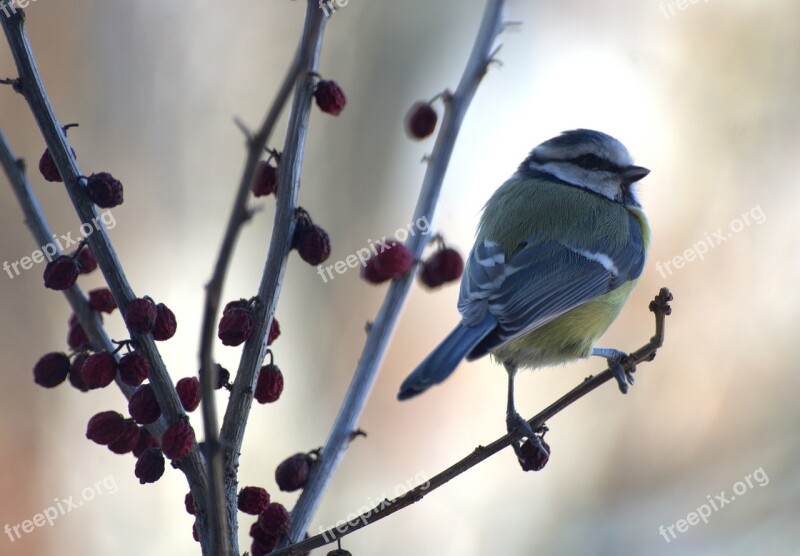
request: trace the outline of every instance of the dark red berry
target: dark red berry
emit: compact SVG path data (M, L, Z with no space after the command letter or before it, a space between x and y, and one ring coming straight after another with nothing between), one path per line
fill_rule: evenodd
M69 326L67 341L69 347L74 350L77 350L90 345L90 342L86 334L81 325L76 323Z
M275 479L278 486L281 491L292 492L302 488L305 486L312 461L308 454L302 453L298 453L288 458L279 464L275 472Z
M97 261L89 247L87 246L80 250L77 255L73 255L78 263L81 274L87 274L97 269L98 265Z
M184 377L177 382L176 389L178 396L184 409L189 412L194 411L199 405L201 398L201 392L199 380L195 377Z
M191 515L195 515L196 511L195 510L194 502L192 493L188 492L185 496L184 501L186 511Z
M139 480L141 484L156 482L163 474L165 466L165 461L161 450L157 448L147 448L138 458L135 467L135 475Z
M175 315L167 306L160 302L156 307L157 309L157 316L154 329L153 330L153 336L156 341L162 341L167 340L174 336L177 326Z
M346 550L339 548L333 550L328 552L326 556L352 556L350 552Z
M544 468L549 460L549 455L545 455L536 445L530 442L530 440L525 440L521 446L521 451L522 457L520 464L524 471L539 471ZM549 445L542 438L541 443L550 455L552 453Z
M408 272L413 265L414 262L412 253L402 244L392 241L387 244L385 249L369 259L366 264L362 272L363 278L369 282L374 283L379 283L399 277Z
M125 315L125 320L129 329L133 332L138 333L146 333L150 332L154 329L158 313L156 306L149 298L138 298L131 301L127 308Z
M110 174L106 172L102 172L89 175L86 186L87 193L91 201L100 208L111 208L119 205L123 203L123 188L121 183Z
M249 310L237 307L232 307L225 310L218 326L218 336L224 345L231 346L238 346L248 339L252 331L253 325L252 320L252 316Z
M161 415L161 410L152 387L149 383L138 388L130 398L128 406L129 413L134 420L140 424L149 424L155 422Z
M241 298L242 299L235 300L227 303L223 310L223 315L227 313L231 310L235 308L242 309L248 309L250 303L247 299Z
M299 221L293 236L292 245L304 261L314 266L319 265L330 257L331 248L329 236L325 230L318 226L313 224L301 224Z
M69 374L71 365L68 356L61 352L52 352L43 356L38 360L33 369L34 381L38 384L47 388L52 388L64 382Z
M169 425L162 438L162 449L165 455L171 459L179 459L189 454L195 442L195 436L194 431L190 424L184 420L179 420Z
M251 556L265 556L272 552L277 545L278 540L277 536L273 537L265 535L264 534L263 539L254 539L251 545Z
M47 264L43 273L45 287L59 291L68 289L74 285L80 272L80 267L77 261L72 257L68 255L60 255Z
M342 111L346 104L346 98L344 93L337 83L331 80L320 80L317 85L314 94L317 105L324 112L336 116Z
M117 306L112 294L108 288L104 287L91 290L88 294L88 301L90 306L96 311L110 314Z
M118 439L108 445L108 447L113 453L120 454L124 454L132 451L137 445L140 437L139 428L133 420L126 420L124 425L122 434Z
M430 288L435 288L447 282L455 281L460 278L464 268L464 263L462 257L456 250L449 248L443 248L436 253L423 263L419 277L423 284Z
M270 502L270 497L266 490L260 487L248 486L241 489L238 496L238 509L243 512L253 515L257 515L264 511Z
M277 319L273 317L268 335L267 342L268 345L272 344L281 334L281 330L280 325Z
M277 189L278 173L278 168L267 161L261 161L256 170L256 178L252 190L253 194L257 197L266 196L275 193Z
M255 390L254 397L261 404L276 402L280 397L284 386L283 376L279 368L275 364L271 364L262 367L259 374Z
M132 452L134 456L138 458L143 452L149 448L158 448L160 443L144 428L140 426L139 433L139 438L136 446Z
M84 383L81 374L83 364L89 356L89 354L85 352L81 352L74 357L69 371L68 380L73 387L83 392L89 391L89 387Z
M407 135L414 139L422 139L427 137L433 133L437 123L438 117L437 113L429 103L425 102L416 102L407 113L405 122Z
M192 532L193 538L196 542L200 542L199 533L198 533L196 521L195 522L192 527Z
M146 358L137 352L130 352L121 357L118 364L120 379L126 384L133 386L139 386L143 381L149 377L150 371L149 363Z
M125 419L120 413L113 411L104 411L93 416L88 422L87 427L86 437L95 442L102 445L107 445L119 439L125 431L126 424Z
M81 377L85 385L90 389L102 388L107 386L113 381L116 376L118 365L114 356L107 352L102 351L90 355L84 362L81 368Z
M53 159L49 149L46 148L39 161L39 171L46 180L52 182L61 182L63 181ZM75 153L74 149L70 148L73 158L75 158Z
M259 516L257 523L262 532L269 536L279 536L287 533L291 523L291 519L289 513L283 505L275 502L270 502Z

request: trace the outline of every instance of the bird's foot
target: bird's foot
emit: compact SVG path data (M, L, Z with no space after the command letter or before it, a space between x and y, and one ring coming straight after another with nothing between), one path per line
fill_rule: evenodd
M629 386L634 384L634 379L635 365L627 370L623 364L628 357L628 353L613 349L602 349L594 348L592 355L600 356L605 358L622 394L626 394Z

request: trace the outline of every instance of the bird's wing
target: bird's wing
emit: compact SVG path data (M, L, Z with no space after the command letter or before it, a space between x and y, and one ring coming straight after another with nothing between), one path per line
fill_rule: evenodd
M480 353L472 352L469 359L477 357L540 326L636 277L641 273L644 261L644 250L640 227L632 216L630 224L630 238L624 245L614 248L600 242L580 247L529 235L507 260L502 249L495 242L487 241L476 245L469 256L462 281L458 307L465 325L481 322L487 312L494 316L498 323L496 330L481 345Z

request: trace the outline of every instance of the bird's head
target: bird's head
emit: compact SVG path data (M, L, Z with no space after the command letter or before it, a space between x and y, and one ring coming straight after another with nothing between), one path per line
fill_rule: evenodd
M628 205L640 206L632 186L650 173L647 168L633 165L629 152L621 142L605 133L584 129L578 129L565 132L538 145L523 162L518 170L521 175L546 174L568 184L589 190L613 200Z

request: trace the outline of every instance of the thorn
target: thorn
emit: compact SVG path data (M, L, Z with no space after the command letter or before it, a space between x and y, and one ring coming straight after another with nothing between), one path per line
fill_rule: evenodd
M234 116L234 123L244 135L246 139L248 144L252 143L253 139L252 133L249 129L240 118Z

